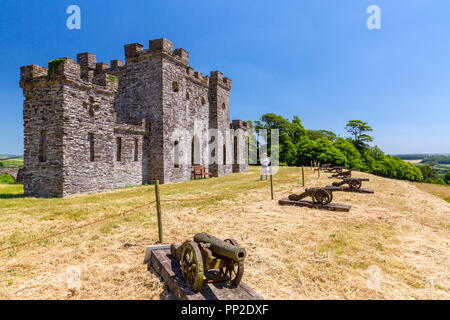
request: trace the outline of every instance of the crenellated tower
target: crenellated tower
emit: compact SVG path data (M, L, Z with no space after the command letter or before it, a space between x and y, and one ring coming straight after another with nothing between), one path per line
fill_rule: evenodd
M201 164L218 176L247 170L245 139L242 152L237 151L236 141L241 141L234 132L240 131L245 136L246 124L238 120L230 124L229 113L229 99L231 80L223 76L221 72L215 71L206 76L189 66L189 53L182 48L174 49L171 41L162 38L149 41L148 50L140 42L124 45L125 62L113 59L110 64L99 62L94 54L86 52L77 55L77 63L66 57L50 61L47 68L34 65L21 67L20 85L24 92L25 191L26 195L45 196L62 196L79 193L93 192L131 185L150 183L157 178L162 183L190 180L193 165ZM238 165L233 162L242 157L244 162Z

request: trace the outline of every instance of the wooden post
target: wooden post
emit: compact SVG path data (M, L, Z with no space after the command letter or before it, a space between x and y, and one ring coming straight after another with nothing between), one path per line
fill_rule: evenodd
M162 219L162 217L160 199L159 180L155 180L155 186L156 204L157 210L158 228L159 242L162 243L163 241Z
M318 178L320 178L320 162L318 162L318 167L317 168L318 174Z
M270 179L271 195L271 199L274 200L273 186L273 182L272 173L270 169Z
M305 184L304 169L304 168L302 165L302 185L304 188Z

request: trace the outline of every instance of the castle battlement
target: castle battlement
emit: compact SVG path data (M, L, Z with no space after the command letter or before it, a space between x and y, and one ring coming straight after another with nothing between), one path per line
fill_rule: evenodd
M124 45L124 51L125 57L127 62L132 62L156 56L164 56L172 59L185 66L188 66L189 62L189 52L181 48L173 49L173 43L167 39L161 38L159 39L149 40L149 48L145 50L143 45L139 43L133 43Z
M36 65L21 66L20 83L20 88L29 88L61 82L68 82L82 87L94 89L111 93L118 89L118 82L115 75L108 73L110 70L109 65L105 63L96 63L96 56L89 53L77 54L77 64L71 57L65 57L56 59L49 61L47 68Z
M230 125L230 129L239 130L237 129L248 130L250 128L249 123L245 121L239 120L232 120L232 123Z
M215 84L217 84L223 87L228 90L232 89L231 88L231 79L227 78L228 77L223 77L223 74L219 71L212 71L210 74L211 82Z

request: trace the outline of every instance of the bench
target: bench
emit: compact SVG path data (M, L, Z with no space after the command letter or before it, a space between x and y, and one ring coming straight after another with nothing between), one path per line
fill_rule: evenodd
M193 172L194 179L196 179L198 177L202 178L206 178L208 176L212 176L212 172L206 171L204 165L194 165L192 170Z

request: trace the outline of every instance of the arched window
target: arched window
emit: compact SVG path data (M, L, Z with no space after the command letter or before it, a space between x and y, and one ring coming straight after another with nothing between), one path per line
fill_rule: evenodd
M179 143L180 142L176 141L174 143L174 166L175 168L179 168Z

